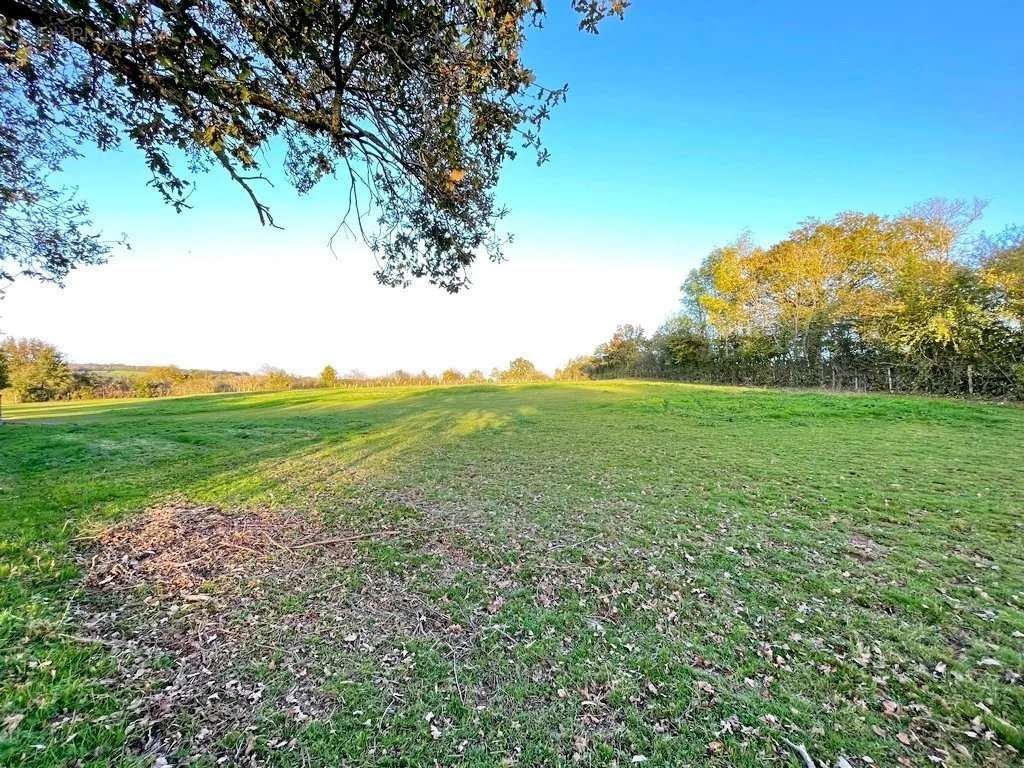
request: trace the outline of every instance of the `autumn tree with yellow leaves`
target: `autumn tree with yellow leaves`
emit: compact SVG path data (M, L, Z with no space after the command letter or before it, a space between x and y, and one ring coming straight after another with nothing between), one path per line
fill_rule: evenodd
M800 224L787 238L766 248L756 244L748 233L710 253L682 285L682 311L651 337L628 335L630 356L623 355L623 330L598 347L583 368L592 377L638 375L636 361L649 354L659 375L711 381L772 386L803 386L1024 396L1024 230L1012 228L993 238L972 234L985 206L978 202L931 200L892 217L847 211L827 220L810 219Z

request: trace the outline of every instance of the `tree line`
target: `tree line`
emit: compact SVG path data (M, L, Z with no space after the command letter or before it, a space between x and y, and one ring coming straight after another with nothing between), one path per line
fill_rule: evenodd
M252 392L316 386L316 378L296 376L278 368L266 367L255 373L182 369L172 365L147 367L141 366L118 366L74 365L53 345L39 339L25 338L0 340L0 390L10 399L22 402L37 402L55 400L131 397L156 397L221 392Z
M415 374L400 369L382 376L370 377L356 370L340 376L333 366L327 365L321 373L317 384L322 387L360 387L383 386L434 385L482 384L489 383L521 383L545 381L550 378L526 358L519 357L512 360L506 368L493 368L488 375L479 369L474 369L466 373L454 368L448 368L436 376L425 371Z
M808 219L780 242L762 248L747 234L711 251L682 282L680 308L651 336L634 325L622 325L590 354L574 358L555 373L555 379L660 378L754 386L799 387L1024 398L1024 228L1010 227L994 237L973 231L984 209L980 203L933 200L892 216L846 212L827 220ZM354 370L344 375L328 364L318 377L302 377L269 366L256 373L193 371L164 366L134 371L88 370L70 365L55 347L36 339L7 340L0 343L0 384L24 401L66 398L185 395L206 392L237 392L323 387L438 385L534 382L549 378L522 356L491 372L446 370L439 375L402 371L371 377Z
M477 368L466 373L450 367L438 375L423 371L415 373L399 369L381 376L369 376L356 370L341 374L331 365L325 366L318 377L296 375L279 368L266 366L256 373L183 369L173 365L153 366L126 366L74 365L53 345L39 339L24 338L0 340L0 394L5 394L9 401L32 402L79 399L140 397L146 398L214 393L277 391L291 389L503 383L517 383L547 380L547 376L526 358L516 358L504 369L495 368L487 375Z
M762 248L747 234L710 252L681 285L681 308L650 336L632 325L623 325L591 354L572 360L556 374L561 378L655 377L741 385L804 387L1024 398L1024 228L1012 227L993 237L973 233L984 206L976 202L932 200L894 216L846 212L827 220L809 219L778 243Z

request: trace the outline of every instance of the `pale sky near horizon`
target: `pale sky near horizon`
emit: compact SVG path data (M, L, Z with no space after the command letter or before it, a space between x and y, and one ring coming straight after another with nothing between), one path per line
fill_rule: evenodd
M1024 220L1024 77L1024 50L1018 38L1024 12L1020 3L868 2L830 8L809 1L783 4L724 2L702 7L637 0L623 22L609 22L597 38L577 33L563 1L554 0L545 30L532 36L525 57L546 84L570 83L569 102L556 109L545 133L553 161L539 169L525 157L507 168L497 197L513 211L505 225L517 236L506 263L476 265L473 288L455 297L426 285L390 290L374 283L372 259L359 242L341 241L334 256L326 246L345 199L341 185L325 184L303 199L281 183L266 194L284 231L261 230L243 194L216 174L201 177L193 211L178 215L158 201L136 152L86 153L65 174L93 206L95 220L110 237L126 233L133 249L73 275L64 290L19 280L0 303L0 334L38 336L58 344L75 362L110 362L253 370L267 363L311 375L325 364L377 374L395 369L492 368L522 354L549 371L608 337L618 323L639 323L652 330L677 307L679 283L709 250L748 228L762 244L779 239L804 218L858 209L890 214L934 196L990 200L983 227L990 232Z

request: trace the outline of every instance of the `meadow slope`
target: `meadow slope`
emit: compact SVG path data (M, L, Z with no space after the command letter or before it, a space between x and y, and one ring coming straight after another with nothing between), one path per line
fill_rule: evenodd
M5 409L0 449L0 765L279 765L283 766L800 765L799 743L822 765L1012 765L1024 750L1024 410L1016 406L632 382L318 391L26 405Z

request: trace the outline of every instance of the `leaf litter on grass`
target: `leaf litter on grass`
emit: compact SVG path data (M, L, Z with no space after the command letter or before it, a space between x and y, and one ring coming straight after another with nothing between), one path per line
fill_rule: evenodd
M330 531L308 516L265 510L230 511L182 502L156 507L87 538L91 543L79 556L86 571L84 598L76 604L76 621L83 639L108 645L117 663L111 684L133 692L127 715L131 750L172 765L175 754L255 763L256 736L265 706L298 722L330 712L330 702L315 680L302 673L302 659L276 642L280 633L274 596L300 592L313 573L326 573L354 562L354 544L351 537ZM285 685L274 685L276 670ZM286 741L269 747L287 747Z
M154 509L101 533L83 555L89 588L79 616L84 635L108 643L120 664L111 683L136 692L128 714L131 750L179 765L203 760L255 765L269 761L268 752L302 748L301 728L313 723L330 724L345 704L345 687L368 683L379 701L371 716L376 729L401 728L427 685L459 699L473 722L460 725L438 713L423 730L431 740L442 742L468 724L476 731L506 705L509 690L526 684L533 693L519 702L571 761L597 760L595 750L629 751L630 727L639 727L654 740L670 739L691 726L707 731L707 756L720 760L755 747L763 759L778 749L775 734L798 732L794 723L750 718L751 699L773 699L778 676L792 673L789 646L770 633L771 621L749 624L745 645L758 660L743 679L692 654L698 635L713 646L722 644L745 609L728 573L719 578L705 567L714 543L690 536L610 548L590 535L582 547L563 547L516 518L501 521L517 532L477 529L462 539L436 521L444 517L426 504L397 529L383 526L359 534L328 529L314 517L266 510L228 511L183 503ZM683 711L671 703L672 689L649 682L635 643L657 649L696 671L695 694ZM858 645L847 653L837 647L836 663L883 675L885 661L874 646ZM415 645L448 660L449 680L423 680ZM605 661L588 671L571 661L573 647L584 642ZM746 549L726 549L732 570L746 569ZM369 745L367 757L385 758L392 747ZM697 540L710 549L698 559L686 555ZM497 742L515 756L518 742L506 735ZM912 743L894 737L905 750L916 745L916 734L901 731ZM538 656L530 647L554 646L555 656ZM449 602L444 585L469 598ZM572 726L555 725L564 715L571 715ZM809 622L813 605L800 607ZM872 764L852 756L854 766Z
M275 568L284 566L281 555L294 555L293 547L321 538L324 530L305 516L259 511L224 512L215 507L180 503L148 509L140 516L113 526L92 537L96 544L89 553L87 585L109 591L123 591L143 587L150 588L162 598L186 600L207 599L200 592L207 583L226 576L253 577L257 567Z
M172 765L201 758L258 765L260 751L294 748L294 739L269 737L313 720L328 721L336 709L336 687L347 682L338 663L372 656L378 672L377 686L386 694L399 699L397 679L408 674L409 657L401 648L403 640L421 638L442 643L453 654L465 653L481 629L468 630L408 587L404 575L357 568L359 542L411 538L421 539L440 580L457 577L473 565L471 557L435 528L381 529L357 534L329 529L310 516L267 510L231 510L182 502L157 507L83 539L89 543L78 555L85 572L83 597L74 604L77 639L107 645L117 663L110 684L133 692L126 716L131 751Z

